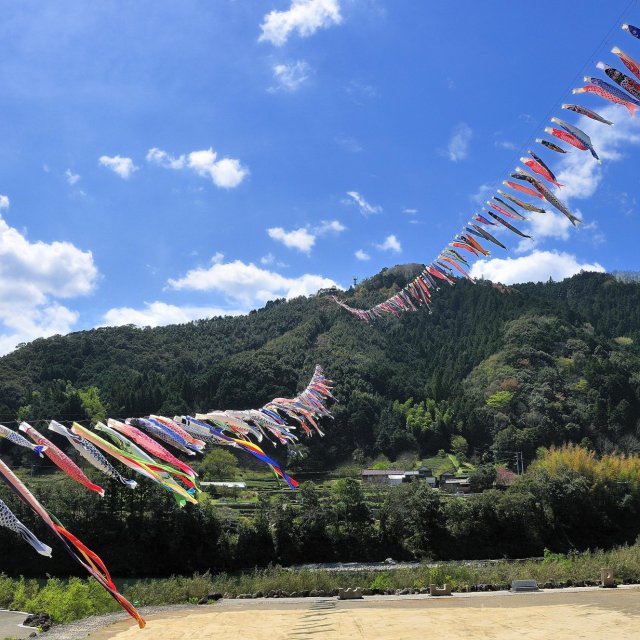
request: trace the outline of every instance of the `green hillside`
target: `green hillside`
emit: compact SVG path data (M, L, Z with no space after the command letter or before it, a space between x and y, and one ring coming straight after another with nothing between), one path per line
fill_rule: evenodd
M6 423L14 419L86 419L102 410L115 417L157 412L169 414L217 408L254 408L275 396L290 395L305 385L315 363L321 363L336 384L335 423L327 425L328 437L304 442L305 468L326 468L351 458L384 454L392 459L402 451L415 450L422 458L450 448L453 435L464 436L468 445L467 454L519 450L530 460L538 446L574 441L602 451L639 452L640 378L640 285L621 282L608 275L588 273L557 283L519 285L507 289L489 283L446 285L434 298L433 313L420 312L367 324L356 320L333 304L325 292L314 297L274 301L247 316L212 319L168 327L139 329L131 326L98 329L37 340L0 359L0 416ZM415 274L420 265L406 265L382 271L345 294L353 305L364 306L381 301ZM2 454L23 455L12 450L0 443ZM86 389L98 388L92 399Z

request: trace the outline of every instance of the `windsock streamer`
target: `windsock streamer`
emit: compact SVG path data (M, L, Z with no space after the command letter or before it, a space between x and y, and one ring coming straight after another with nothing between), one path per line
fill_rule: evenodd
M640 79L640 64L632 58L626 54L618 47L614 47L611 52L618 56L623 63L636 77Z
M573 94L592 93L609 101L626 107L633 118L640 104L618 88L608 83L597 78L589 77L585 77L585 81L591 83L581 88L573 89Z
M622 29L626 31L635 38L640 39L640 28L637 27L626 23L622 25Z
M578 105L574 104L563 104L562 107L564 109L569 110L589 118L607 125L612 126L614 123L604 118L597 113L583 106Z
M607 76L615 82L636 99L640 99L640 84L625 74L605 63L600 61L596 65L598 69L603 70Z
M4 438L8 441L20 446L31 450L42 458L43 454L47 447L44 445L34 445L21 435L3 425L0 425L0 438Z
M30 425L23 421L19 426L19 429L24 432L39 445L43 447L45 455L59 468L70 477L90 490L98 493L101 497L104 496L104 489L91 481L69 456L46 438Z
M43 543L18 519L4 502L0 499L0 525L18 534L22 539L33 547L39 554L50 558L52 554L52 548Z

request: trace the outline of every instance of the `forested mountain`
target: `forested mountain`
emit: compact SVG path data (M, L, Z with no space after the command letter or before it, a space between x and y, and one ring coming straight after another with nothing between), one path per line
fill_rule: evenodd
M141 329L130 326L97 329L35 341L0 359L0 418L7 425L13 420L89 419L105 413L116 418L154 412L170 414L218 408L256 408L275 396L290 396L304 386L317 362L336 383L335 423L327 425L328 437L305 441L302 449L307 467L325 468L353 456L385 454L392 458L404 450L419 450L422 455L450 448L452 435L464 436L471 454L493 449L522 451L531 460L538 446L574 441L599 451L640 452L640 285L603 274L585 273L563 281L505 287L487 282L446 285L434 297L433 314L424 311L383 318L371 325L358 321L333 304L326 291L310 298L274 301L246 316L209 319L183 325ZM419 264L389 268L345 292L350 305L364 307L385 299L418 273ZM0 442L2 454L21 456Z

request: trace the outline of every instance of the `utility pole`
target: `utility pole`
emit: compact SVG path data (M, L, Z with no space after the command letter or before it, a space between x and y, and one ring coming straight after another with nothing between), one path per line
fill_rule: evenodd
M519 452L515 452L515 457L517 473L518 475L522 475L524 472L524 467L523 452L521 451L517 451Z

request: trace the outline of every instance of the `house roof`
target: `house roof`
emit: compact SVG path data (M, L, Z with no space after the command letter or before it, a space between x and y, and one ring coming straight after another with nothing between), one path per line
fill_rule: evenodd
M203 487L212 486L217 487L238 488L242 489L247 487L245 482L223 481L204 481L199 483Z
M384 469L380 470L374 469L366 469L362 471L362 476L383 476L403 474L406 472L401 469Z

